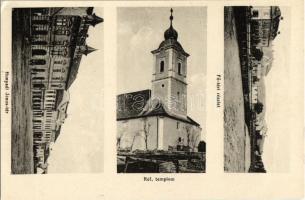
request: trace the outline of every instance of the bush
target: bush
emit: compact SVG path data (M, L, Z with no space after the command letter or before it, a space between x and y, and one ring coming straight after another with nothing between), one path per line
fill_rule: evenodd
M206 152L206 143L204 141L200 141L198 145L198 152Z

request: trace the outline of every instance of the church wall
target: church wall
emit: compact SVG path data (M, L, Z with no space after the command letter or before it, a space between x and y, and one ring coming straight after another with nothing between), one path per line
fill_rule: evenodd
M145 143L143 130L144 124L144 118L139 118L135 119L131 119L127 120L117 121L117 137L121 137L120 144L120 149L127 149L132 147L132 150L140 149L141 150L145 150ZM148 117L147 123L151 125L150 127L150 131L148 137L148 148L149 150L153 150L157 148L157 117Z
M160 53L156 55L155 69L154 74L155 75L155 79L160 79L165 78L169 76L169 70L168 72L170 61L170 52L168 51L161 51ZM164 61L164 71L162 72L160 72L160 65L161 61Z
M163 139L160 141L163 141L163 150L168 150L170 146L176 148L178 143L178 139L180 136L185 146L187 145L187 133L185 127L188 126L192 126L193 130L191 138L195 138L192 141L196 147L194 151L197 151L197 147L200 140L201 129L193 125L177 120L166 117L162 117L163 121ZM132 146L132 151L137 149L141 150L145 150L145 143L143 130L144 118L138 118L136 119L131 119L127 120L117 121L117 137L121 137L120 144L120 149L130 149ZM157 149L158 145L157 126L157 117L149 117L147 122L151 125L150 128L150 132L148 138L148 150L153 150ZM177 127L177 122L179 123L178 128Z
M152 98L155 102L156 98L157 100L161 100L165 105L168 105L168 101L169 95L168 91L170 90L169 79L165 79L161 80L153 82L152 89Z
M173 50L173 60L172 62L173 66L173 71L176 73L173 73L173 77L177 78L177 79L182 81L185 82L186 75L187 69L187 61L186 56L183 55L175 50ZM178 63L181 63L181 75L178 74Z
M171 110L180 115L184 115L184 117L187 113L187 89L186 85L174 79L172 79L171 82L171 91L170 95L172 100L174 100ZM179 96L178 94L179 91Z
M180 136L185 146L187 145L187 133L185 127L188 126L192 126L193 128L192 137L190 138L194 138L193 142L197 144L194 145L196 146L195 151L197 151L197 147L200 140L201 130L200 128L190 124L177 120L165 117L164 120L164 129L163 148L164 150L168 150L168 147L171 146L175 148L177 148L176 147L178 143L178 139ZM177 123L178 121L178 125L177 127Z

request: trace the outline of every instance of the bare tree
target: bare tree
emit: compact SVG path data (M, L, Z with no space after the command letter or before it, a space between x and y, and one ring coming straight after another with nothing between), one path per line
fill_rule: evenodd
M122 124L124 125L118 127L117 136L117 149L120 150L121 146L121 142L122 138L124 135L127 129L127 128L126 124Z
M185 126L185 127L187 139L187 146L190 147L190 140L192 131L192 127L188 125Z
M133 138L130 148L130 150L131 152L134 144L134 142L136 137L138 133L136 133Z
M142 136L141 131L138 131L138 133L137 131L133 137L132 144L131 142L130 150L132 151L136 137L141 136Z
M194 151L196 147L197 142L198 144L199 135L197 134L196 133L193 127L189 125L186 125L185 127L187 139L187 146L192 150L190 151Z
M194 152L199 139L199 135L194 132L191 134L190 143L190 147L192 151L193 152Z
M150 134L150 129L151 125L148 121L148 118L144 118L143 121L143 131L144 135L143 135L145 143L145 147L147 151L148 149L148 138Z

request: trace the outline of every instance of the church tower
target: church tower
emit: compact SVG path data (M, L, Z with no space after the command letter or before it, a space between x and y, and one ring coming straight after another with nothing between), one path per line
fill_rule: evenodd
M178 33L173 27L173 11L171 8L170 22L170 26L164 33L164 39L159 46L158 49L152 51L154 58L154 63L152 83L152 97L153 101L159 100L171 113L178 115L182 117L187 117L187 85L186 81L187 75L187 58L189 54L185 52L181 44L177 41L178 37Z

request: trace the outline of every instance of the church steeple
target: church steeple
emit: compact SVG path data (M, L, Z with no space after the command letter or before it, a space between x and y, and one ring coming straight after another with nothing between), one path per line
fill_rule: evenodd
M95 25L100 23L104 21L103 18L99 17L94 13L93 14L89 14L91 15L86 16L86 22L94 27Z
M91 47L87 45L84 45L80 47L80 53L81 53L87 56L88 54L97 50L97 49Z
M172 22L174 17L173 17L172 13L173 15L173 10L172 7L170 11L171 13L169 20L170 18L170 27L165 31L164 36L165 40L172 39L176 40L178 39L178 35L177 31L173 28Z
M171 13L169 18L170 22L170 26L164 33L164 39L156 50L152 51L155 61L153 73L152 86L152 99L158 99L170 112L183 117L186 117L187 111L187 85L186 81L187 69L187 58L189 54L185 52L182 46L178 41L178 35L177 31L173 27L173 9L169 9Z

